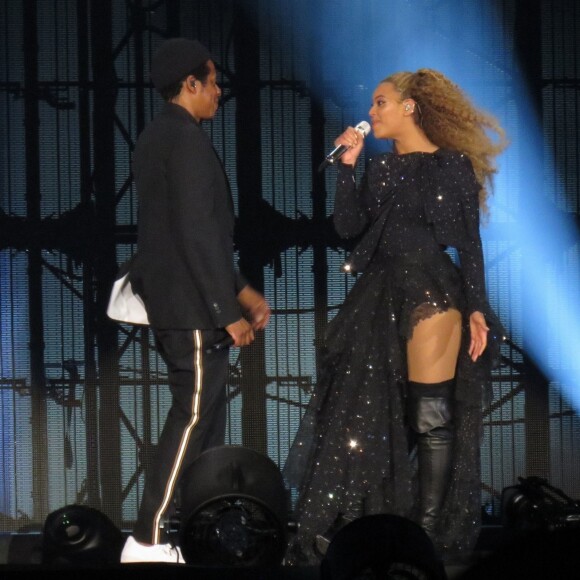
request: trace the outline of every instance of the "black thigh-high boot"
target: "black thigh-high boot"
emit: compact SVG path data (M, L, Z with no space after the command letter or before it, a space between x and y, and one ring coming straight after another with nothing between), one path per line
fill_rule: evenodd
M454 379L439 383L431 384L409 382L407 396L407 414L409 425L416 433L417 449L419 493L419 523L433 540L435 539L436 527L447 488L452 457L454 432L453 423L453 399Z

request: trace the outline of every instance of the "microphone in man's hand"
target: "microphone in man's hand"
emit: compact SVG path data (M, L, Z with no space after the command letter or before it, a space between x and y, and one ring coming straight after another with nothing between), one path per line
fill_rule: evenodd
M350 147L343 145L339 145L326 156L324 160L320 165L318 169L319 173L327 167L334 164ZM361 121L360 123L355 126L355 131L356 130L361 134L363 138L367 136L371 129L369 123L365 121Z
M206 348L206 353L209 354L228 348L234 344L234 339L229 335L221 340Z

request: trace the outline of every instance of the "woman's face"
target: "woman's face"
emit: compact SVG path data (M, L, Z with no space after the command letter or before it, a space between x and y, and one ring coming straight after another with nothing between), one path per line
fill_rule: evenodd
M395 139L399 137L404 125L403 123L408 115L405 115L404 106L401 100L401 95L389 81L378 85L374 93L371 107L369 113L371 124L375 138L384 139Z

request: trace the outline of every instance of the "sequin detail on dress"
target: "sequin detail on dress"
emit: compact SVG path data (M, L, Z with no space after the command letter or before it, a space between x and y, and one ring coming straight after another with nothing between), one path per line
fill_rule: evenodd
M486 300L478 205L478 186L469 159L455 152L440 150L434 153L384 154L370 161L360 186L356 186L353 169L339 164L334 220L337 232L344 238L360 238L347 263L347 270L360 275L340 310L328 326L324 346L318 359L318 379L283 471L289 488L299 493L294 513L300 526L288 552L288 563L315 563L320 560L313 547L317 534L324 534L340 513L352 519L370 514L387 513L414 518L415 470L405 423L406 343L418 321L453 307L461 311L464 319L462 345L458 363L455 398L456 438L452 476L442 513L437 543L448 554L469 553L479 533L480 503L480 474L479 457L482 405L490 388L491 367L497 365L502 329ZM472 363L467 352L469 344L468 315L475 310L482 311L491 327L489 347L477 363ZM461 267L457 266L446 251L449 246L456 248Z

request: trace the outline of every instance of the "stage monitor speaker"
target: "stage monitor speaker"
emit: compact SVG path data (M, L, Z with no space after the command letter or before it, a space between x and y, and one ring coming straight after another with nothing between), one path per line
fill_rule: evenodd
M288 517L288 495L279 469L271 459L251 449L239 446L220 446L208 450L201 454L183 475L181 490L181 513L179 535L179 544L187 564L246 567L259 566L277 566L282 563L287 545Z
M82 505L72 504L50 513L47 517L43 528L42 551L42 563L46 565L69 566L87 566L116 564L120 563L120 556L124 543L124 539L121 532L106 515L95 509Z
M443 563L436 553L433 543L423 529L417 524L408 519L393 514L376 514L355 519L338 529L330 541L321 564L321 580L352 580L366 578L404 578L410 580L446 580L447 577Z

